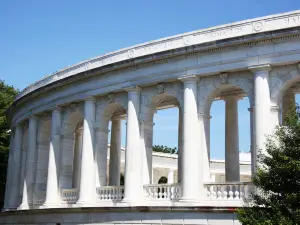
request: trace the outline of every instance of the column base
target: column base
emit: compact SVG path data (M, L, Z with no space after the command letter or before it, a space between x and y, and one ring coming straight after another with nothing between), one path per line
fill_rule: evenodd
M77 207L94 207L96 203L97 202L89 201L77 201L75 205Z
M184 203L186 202L189 203L193 203L201 201L200 200L200 198L191 198L185 197L187 198L182 198L178 201Z
M18 208L18 210L26 210L30 209L30 208L29 204L25 203L22 203Z
M57 203L44 203L44 204L39 207L39 208L43 209L50 208L59 208L59 207Z

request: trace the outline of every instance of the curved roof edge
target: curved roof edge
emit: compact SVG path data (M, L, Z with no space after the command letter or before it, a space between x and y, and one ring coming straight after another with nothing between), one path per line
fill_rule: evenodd
M15 101L16 101L28 94L42 87L57 81L62 80L73 75L112 64L119 62L153 54L174 49L225 39L263 32L271 31L300 26L300 10L262 17L223 25L181 34L164 38L125 48L90 59L76 64L49 75L25 88L16 96Z

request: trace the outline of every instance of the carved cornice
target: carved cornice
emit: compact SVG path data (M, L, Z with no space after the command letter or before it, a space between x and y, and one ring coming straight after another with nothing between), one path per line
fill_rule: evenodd
M271 71L271 65L269 64L259 64L261 65L257 65L249 66L248 69L255 73L257 72L270 71Z
M214 42L218 41L232 38L237 39L238 37L266 32L270 33L272 31L296 27L300 25L300 21L297 19L300 15L300 10L291 12L243 21L236 23L206 29L174 36L138 45L100 56L87 61L81 62L75 65L54 73L41 80L40 80L24 89L16 98L17 100L31 92L36 90L42 87L74 75L81 73L85 73L92 70L116 63L135 60L138 62L142 56L143 57L152 58L151 55L169 51L174 51L174 49L180 49L185 48L188 46L195 46L210 42ZM272 40L276 39L276 35L272 34ZM215 48L208 50L213 52L217 49ZM279 36L276 40L285 39ZM165 61L169 59L162 59Z
M125 91L130 92L141 92L142 88L141 90L141 87L137 86L133 86L125 88Z

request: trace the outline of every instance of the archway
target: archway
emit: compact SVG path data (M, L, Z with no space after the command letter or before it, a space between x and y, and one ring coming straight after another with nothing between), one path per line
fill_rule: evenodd
M99 109L99 113L97 116L99 123L100 121L101 126L98 130L97 135L98 149L96 149L97 165L98 166L96 183L97 187L107 186L120 186L121 178L121 144L124 143L124 139L122 142L122 136L125 140L125 132L124 121L126 118L126 112L125 108L120 103L113 102L106 105L104 110ZM107 157L109 159L107 162Z
M156 94L153 89L145 90L151 93L151 98L148 97L149 101L142 106L142 114L143 122L141 135L142 139L143 160L143 184L150 184L159 178L157 177L152 177L159 175L153 172L153 166L152 158L153 146L155 146L154 150L159 152L159 154L176 154L180 153L180 137L178 140L179 131L180 111L180 104L176 90L182 87L179 84L177 88L172 87L168 84L158 84ZM180 158L178 164L178 169L180 172Z
M239 86L227 83L219 86L209 95L206 114L209 120L210 125L206 125L209 127L209 140L207 146L209 158L211 163L222 165L224 161L224 170L220 170L211 168L210 181L213 182L236 182L246 180L252 175L246 171L240 171L240 154L243 153L243 160L247 154L247 164L250 165L251 159L251 137L250 120L251 114L250 102L248 98L248 94Z

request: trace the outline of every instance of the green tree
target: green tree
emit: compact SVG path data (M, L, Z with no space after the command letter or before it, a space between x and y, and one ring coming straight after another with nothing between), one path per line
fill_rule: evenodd
M176 147L172 148L166 146L160 145L154 145L152 149L154 150L152 151L159 152L173 154L177 154L177 149Z
M300 224L300 133L299 108L292 110L285 120L285 126L277 127L274 135L269 137L265 147L267 154L259 154L259 158L260 166L257 172L253 177L253 183L257 191L253 195L253 201L250 205L250 207L244 207L238 210L238 218L243 225L253 224L258 225L291 225Z
M2 206L4 193L6 180L7 166L9 150L10 142L10 128L6 118L6 111L8 108L12 103L15 97L18 92L14 87L7 85L4 81L0 80L0 207Z

